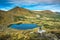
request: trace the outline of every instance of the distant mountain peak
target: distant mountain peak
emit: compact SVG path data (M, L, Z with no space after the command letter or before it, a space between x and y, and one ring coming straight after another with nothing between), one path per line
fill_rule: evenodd
M43 10L47 12L53 12L50 10Z
M17 6L12 9L24 9L21 7Z
M0 10L0 12L4 12L6 11Z
M54 12L50 10L45 10L40 12L47 13L48 14L49 13L50 14Z
M14 12L19 11L27 11L29 10L22 7L17 6L8 11L16 11Z
M24 8L17 6L13 8L9 11L14 10L23 10ZM25 8L25 10L26 10L26 9Z
M22 8L18 6L17 6L14 8Z

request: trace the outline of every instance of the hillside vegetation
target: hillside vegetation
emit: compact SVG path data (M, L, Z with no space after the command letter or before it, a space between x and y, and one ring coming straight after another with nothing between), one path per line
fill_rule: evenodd
M50 37L52 37L53 38L53 36L54 36L54 38L56 38L55 36L59 37L57 39L60 38L60 13L59 12L53 12L49 10L44 10L44 11L30 11L30 10L24 8L16 7L8 11L2 11L2 10L0 10L0 40L50 40ZM24 24L24 23L27 23L30 24L31 22L32 24L37 24L39 27L43 25L44 27L42 28L48 32L46 34L44 34L45 35L45 37L38 36L40 35L39 33L36 33L38 29L25 30L25 31L24 30L15 30L15 29L11 29L11 28L9 28L9 27L11 24ZM46 34L48 34L49 36L47 37ZM30 33L30 32L33 32L33 33ZM52 35L53 33L54 35ZM51 34L52 36L50 36ZM52 34L49 33L52 33ZM37 38L35 39L35 38ZM33 30L33 31L32 30ZM51 40L52 40L52 39Z

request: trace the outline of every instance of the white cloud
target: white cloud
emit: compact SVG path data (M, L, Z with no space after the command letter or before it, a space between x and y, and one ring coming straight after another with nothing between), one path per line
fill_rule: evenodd
M0 10L8 11L8 10L4 8L0 8Z
M47 5L43 6L37 5L39 6L36 6L28 9L32 10L31 9L37 11L35 10L39 11L46 10L50 10L56 12L54 11L59 12L60 12L60 8L59 5ZM33 8L34 9L32 9L32 8Z
M11 7L7 7L3 8L0 8L0 10L3 10L7 11L13 8Z
M10 3L13 3L17 5L21 4L22 5L30 5L38 3L42 3L53 4L59 4L60 2L60 0L10 0Z
M12 3L13 5L22 6L28 6L26 7L27 9L38 10L46 10L59 11L60 9L60 7L57 5L60 5L60 0L9 0L9 3ZM6 10L10 8L5 8L1 10ZM36 5L38 6L29 7L29 6L33 6L31 5ZM47 4L52 4L50 5L45 5ZM43 6L43 4L44 4L44 5Z

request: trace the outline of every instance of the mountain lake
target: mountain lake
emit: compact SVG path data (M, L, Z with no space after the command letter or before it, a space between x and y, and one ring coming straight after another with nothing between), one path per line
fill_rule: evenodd
M23 30L32 29L37 27L37 24L13 24L9 26L10 28L19 30Z

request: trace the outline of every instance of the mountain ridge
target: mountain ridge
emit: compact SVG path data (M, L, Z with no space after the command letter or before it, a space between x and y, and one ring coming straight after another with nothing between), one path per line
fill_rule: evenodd
M36 15L39 15L45 17L55 17L56 15L56 13L53 12L48 10L44 11L41 11L37 12L28 10L24 8L16 7L8 11L0 11L0 26L2 27L6 27L11 24L18 21L21 21L22 18L23 20L26 19L25 16L28 17L35 17L36 19ZM57 15L57 16L58 16L59 15ZM31 20L31 19L30 18L30 20Z
M31 16L35 15L30 13L32 12L28 10L23 8L17 7L14 8L8 11L3 12L2 10L0 13L0 26L5 27L6 27L12 23L18 21L21 16L23 17L26 16Z

